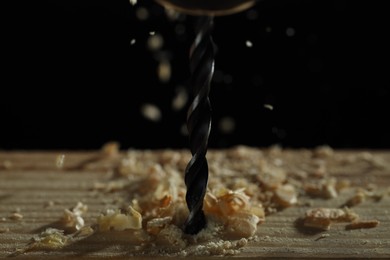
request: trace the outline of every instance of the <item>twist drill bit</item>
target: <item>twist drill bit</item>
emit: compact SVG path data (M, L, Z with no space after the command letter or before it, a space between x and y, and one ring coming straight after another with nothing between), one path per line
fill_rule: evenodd
M196 29L196 37L190 51L190 64L191 76L190 83L193 93L193 101L188 111L187 118L187 125L189 132L190 146L192 157L185 171L185 183L187 187L186 201L190 213L186 222L184 230L186 234L196 234L206 226L206 220L203 211L203 201L206 190L208 178L208 166L206 158L207 148L211 125L211 107L209 99L210 83L213 75L214 65L215 46L212 40L211 33L213 22L213 16L219 16L233 14L247 9L253 6L256 0L155 0L166 8L188 14L198 16L198 26Z
M190 69L191 73L190 86L192 90L193 100L188 110L187 119L187 126L189 133L190 148L192 157L185 170L185 183L187 187L186 200L187 206L190 212L185 225L184 231L188 234L196 234L206 226L206 219L203 210L203 202L206 190L208 179L208 165L206 157L208 141L211 128L211 106L209 98L210 84L214 70L215 45L210 34L213 26L213 16L200 16L198 19L198 24L196 28L196 37L190 51Z

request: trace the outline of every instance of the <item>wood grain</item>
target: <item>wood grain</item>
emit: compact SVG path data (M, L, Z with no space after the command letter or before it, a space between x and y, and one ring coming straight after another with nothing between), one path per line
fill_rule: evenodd
M24 249L32 237L49 227L55 227L65 208L74 207L79 200L89 206L85 219L87 226L95 223L96 219L103 210L119 203L124 198L118 198L118 193L102 193L94 190L94 182L106 182L110 177L110 170L117 164L119 159L101 159L98 152L56 151L46 152L25 152L21 151L11 152L0 151L0 258L14 255L16 249ZM390 201L388 188L390 184L390 151L368 151L385 163L379 167L359 160L351 166L334 165L328 170L337 178L349 178L354 185L366 186L370 183L376 185L378 190L385 193L384 197L377 201L368 200L352 209L363 219L375 219L381 222L378 227L368 229L346 230L344 224L334 224L329 231L316 231L299 226L299 220L309 207L339 207L352 196L354 189L347 189L334 199L324 199L308 198L302 199L301 204L267 216L266 222L260 225L257 232L258 240L249 242L236 257L286 258L290 257L303 259L324 258L390 258ZM39 258L43 256L64 257L119 257L133 255L136 245L132 244L128 231L96 234L80 240L60 250L46 251L32 251L16 256L21 257ZM283 159L293 163L302 163L302 151L291 150L285 153ZM66 154L66 167L61 169L56 166L56 157L61 154ZM356 155L365 151L335 151L336 156ZM15 212L19 212L24 217L20 220L14 220L9 217Z

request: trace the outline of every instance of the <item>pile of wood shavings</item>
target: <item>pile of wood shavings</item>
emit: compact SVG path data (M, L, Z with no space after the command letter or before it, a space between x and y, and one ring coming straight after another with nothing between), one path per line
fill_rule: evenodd
M255 239L258 226L265 221L267 215L277 212L287 207L299 205L299 196L309 196L329 199L337 197L340 192L351 185L347 179L340 180L331 176L327 170L327 160L333 160L333 150L326 146L302 153L306 163L290 165L281 159L284 151L278 146L263 150L242 146L238 146L223 152L209 151L208 156L210 175L208 189L205 198L204 209L209 225L196 236L187 236L182 231L183 224L188 214L185 202L185 194L186 190L183 179L184 170L191 156L185 151L162 150L157 152L130 150L117 169L116 178L108 183L97 183L96 188L108 192L125 191L131 203L122 207L131 209L132 213L128 210L111 209L112 216L119 214L128 221L137 214L140 225L130 228L138 230L133 234L140 244L140 254L193 255L234 255L251 240ZM122 223L110 218L108 213L103 213L98 220L98 225L102 226L102 218L111 223L111 227L104 226L101 231L125 229ZM367 163L374 167L381 167L380 163L365 156ZM338 164L353 163L343 161ZM170 249L164 252L160 250L166 250L168 244Z
M353 158L337 157L331 148L325 146L312 150L299 150L301 161L291 160L289 153L277 146L262 150L243 146L222 151L209 151L208 156L210 176L204 203L204 209L207 219L207 227L194 237L182 233L184 223L188 215L188 211L185 201L184 171L191 157L188 151L166 150L157 151L131 150L122 158L111 179L106 182L95 183L94 188L98 192L118 194L118 201L123 202L121 207L110 205L96 220L91 226L84 226L82 215L87 212L87 205L79 203L72 209L66 209L61 222L61 228L67 228L76 233L70 235L64 234L62 230L48 229L33 240L26 250L55 249L75 242L81 237L86 237L93 234L108 238L129 237L129 245L135 248L134 255L194 256L219 255L237 255L249 242L258 240L256 233L268 216L291 206L311 206L302 202L302 198L334 199L345 189L356 185L347 178L343 179L335 178L328 170L329 165L363 164L368 169L378 169L386 167L383 162L367 153L363 153ZM353 212L347 209L363 202L367 199L380 200L383 194L374 193L375 187L358 187L355 194L338 209L315 208L307 210L305 225L328 231L331 222L351 222L345 229L368 228L375 227L380 223L376 220L359 220ZM109 145L102 149L102 158L119 156L118 145ZM127 235L117 236L115 232L121 232Z

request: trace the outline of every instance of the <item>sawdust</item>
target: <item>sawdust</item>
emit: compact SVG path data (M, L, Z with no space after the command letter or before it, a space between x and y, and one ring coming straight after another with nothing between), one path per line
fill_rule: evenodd
M133 256L226 256L239 254L243 248L254 241L261 239L256 235L268 216L289 207L302 206L301 198L320 198L326 200L334 199L345 189L351 187L351 182L345 179L335 179L328 170L329 161L341 165L358 161L355 157L347 160L337 160L331 147L322 147L303 153L302 163L289 164L285 152L277 145L264 150L242 146L238 146L221 152L209 151L208 156L210 176L203 207L207 218L207 227L196 235L192 236L183 233L183 225L189 213L185 201L186 188L184 184L183 172L191 157L189 151L160 150L162 151L129 150L115 169L114 175L105 182L94 183L94 191L100 193L114 193L121 197L122 206L109 208L93 221L92 225L87 227L73 225L75 234L87 236L97 233L104 236L111 232L129 232L136 249ZM379 198L374 188L357 191L346 203L346 208L317 208L307 209L304 226L328 230L332 223L342 221L351 223L345 229L376 227L379 222L358 220L358 215L352 212L349 208L364 202L368 198ZM53 233L53 239L49 239L52 249L70 242L69 237L60 237L61 231ZM365 154L359 156L372 169L383 166L380 160ZM118 148L115 144L105 147L105 156L118 156ZM45 241L46 236L41 235L41 239L35 240L34 248L43 248L41 241Z

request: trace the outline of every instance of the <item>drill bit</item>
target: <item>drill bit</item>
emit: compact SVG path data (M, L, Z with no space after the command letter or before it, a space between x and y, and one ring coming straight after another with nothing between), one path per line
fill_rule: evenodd
M188 110L187 117L187 126L189 134L189 140L192 157L185 170L185 183L187 188L186 199L187 206L189 210L189 215L185 224L184 232L188 234L196 234L206 226L206 219L203 210L203 202L206 191L208 179L208 165L206 157L208 143L211 127L211 106L209 98L210 85L214 70L215 45L210 34L213 26L213 16L199 16L197 25L195 29L196 37L190 49L190 69L191 75L190 82L190 86L192 90L193 100Z

